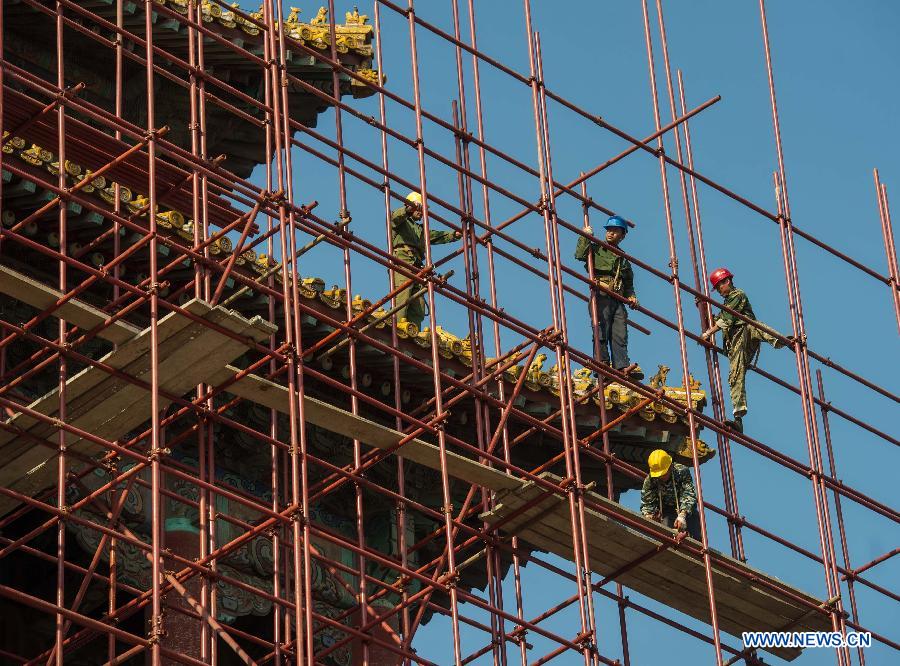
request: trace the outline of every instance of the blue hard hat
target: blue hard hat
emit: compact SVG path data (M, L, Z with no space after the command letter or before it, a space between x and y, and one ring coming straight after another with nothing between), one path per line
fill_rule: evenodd
M626 234L628 231L628 226L626 221L621 217L616 215L609 218L604 227L606 229L618 228L623 230Z

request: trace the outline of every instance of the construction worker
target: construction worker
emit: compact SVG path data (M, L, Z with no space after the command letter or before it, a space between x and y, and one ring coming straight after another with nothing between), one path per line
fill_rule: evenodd
M760 341L765 341L777 349L784 345L777 331L757 321L749 300L744 291L733 286L733 274L726 268L720 268L713 271L709 277L712 286L724 299L724 305L754 321L752 325L726 311L721 311L712 324L702 335L703 340L710 340L718 330L723 331L724 346L729 358L729 373L728 378L734 418L724 423L738 432L743 432L742 418L748 411L745 383L745 378L748 367L753 363L760 350Z
M696 492L690 470L681 464L673 463L671 456L665 450L657 449L648 456L649 473L642 486L640 511L647 519L656 521L679 532L685 532L699 541L701 537L699 516L697 506Z
M628 369L631 365L628 354L627 311L623 302L604 291L598 290L596 296L599 342L595 341L595 347L599 346L600 361L621 371ZM591 277L595 282L625 299L630 307L635 307L638 303L633 284L633 270L628 259L580 236L575 251L575 259L585 262L586 269L590 268L588 261L589 251L593 256L593 273ZM617 248L628 232L627 222L619 216L611 216L604 226L606 243ZM628 372L629 376L637 380L643 379L644 373L636 363ZM591 236L593 231L590 225L586 225L582 231Z
M407 195L404 205L393 212L391 218L393 256L411 265L417 269L422 268L425 255L424 227L421 221L423 216L422 197L419 192L411 192ZM398 324L414 324L418 332L425 317L425 300L423 295L412 299L413 293L421 288L420 283L414 282L396 296L396 305L400 307L397 311ZM439 231L431 230L430 235L430 244L445 244L461 238L461 233L457 231ZM393 275L393 283L395 288L407 281L408 277L396 271ZM404 325L404 331L409 327Z

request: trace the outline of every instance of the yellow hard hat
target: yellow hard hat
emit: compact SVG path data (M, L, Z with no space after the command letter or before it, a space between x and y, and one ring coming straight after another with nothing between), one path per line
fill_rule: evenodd
M415 191L409 193L406 197L406 201L416 204L422 204L422 197L420 193Z
M672 462L672 458L666 451L659 449L652 451L648 458L648 462L650 470L650 476L655 478L662 476L668 472Z

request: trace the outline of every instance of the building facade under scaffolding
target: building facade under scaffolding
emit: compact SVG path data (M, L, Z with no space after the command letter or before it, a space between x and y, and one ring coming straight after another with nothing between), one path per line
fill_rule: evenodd
M428 272L421 275L350 233L291 195L290 154L292 137L312 130L326 108L352 113L355 99L387 94L373 17L331 6L284 10L267 1L255 12L216 1L12 0L2 8L2 235L0 239L0 401L5 411L0 434L0 661L12 663L365 664L422 663L412 641L419 626L448 617L454 631L482 632L486 648L456 663L530 661L528 633L552 636L568 658L608 664L590 622L560 637L521 613L521 599L504 599L501 582L527 566L548 567L575 592L570 602L592 615L591 597L616 588L624 618L623 586L712 626L714 637L749 630L846 630L851 616L837 598L818 598L746 565L735 545L741 516L733 516L731 554L671 532L618 504L622 493L641 488L649 452L660 448L696 473L714 464L730 475L729 439L721 423L721 385L704 388L673 349L658 349L658 369L645 384L634 381L568 346L560 320L538 330ZM335 284L340 275L307 275L299 258L322 243L359 253L468 308L481 324L455 333L432 321L422 331L397 327L389 295L369 284L350 292ZM486 338L495 321L508 326L523 342L492 355ZM474 239L463 245L473 263L479 250L472 216L437 213L444 216ZM382 174L369 179L397 207L407 188ZM549 243L546 280L562 296L559 247ZM487 623L460 615L463 602L487 612ZM250 175L266 166L270 187L252 185ZM550 553L573 565L567 572L546 563ZM799 649L774 648L779 658L795 659ZM553 225L547 205L533 208Z

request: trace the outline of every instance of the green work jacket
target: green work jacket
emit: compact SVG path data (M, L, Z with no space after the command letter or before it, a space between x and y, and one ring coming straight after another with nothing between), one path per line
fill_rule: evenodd
M606 248L597 244L589 242L585 237L579 236L574 256L577 260L585 262L586 269L588 265L587 260L589 251L593 252L594 273L593 277L598 279L615 292L627 298L635 296L633 281L633 269L628 259L618 255Z
M723 332L723 341L726 349L728 349L732 341L747 323L731 313L723 310L718 315L716 319L716 323ZM724 305L752 320L756 319L755 315L746 293L742 290L734 287L724 299Z
M392 243L395 254L399 252L403 254L410 253L418 261L422 261L425 255L424 226L407 214L405 205L395 210L391 217ZM431 230L430 235L430 244L443 244L452 242L456 239L453 231L439 231ZM407 248L406 252L402 248Z

